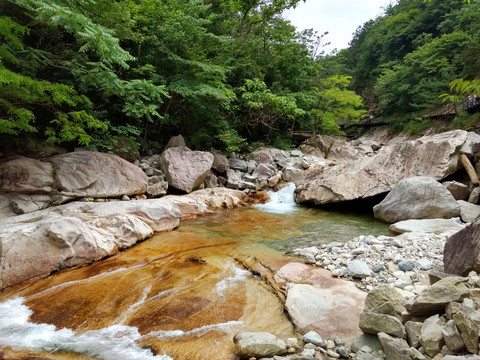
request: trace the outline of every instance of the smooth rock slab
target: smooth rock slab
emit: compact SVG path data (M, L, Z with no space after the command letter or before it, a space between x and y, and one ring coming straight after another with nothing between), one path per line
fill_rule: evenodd
M406 220L395 223L389 226L389 230L395 233L418 232L439 234L450 231L455 232L459 231L465 228L465 225L459 223L453 220L449 219L414 219L410 220Z
M332 338L337 335L349 340L361 332L358 326L360 312L363 305L366 294L359 290L353 283L337 279L333 279L329 273L328 276L316 279L317 285L299 284L288 284L287 289L286 308L289 315L293 322L301 332L305 332L309 330L314 330L320 333L327 338Z
M287 351L287 346L285 342L272 334L265 332L240 332L234 336L235 352L239 357L244 358L256 357L257 358L278 355L284 355Z
M247 197L245 193L227 189L218 188L201 190L188 195L148 200L99 202L75 202L6 219L0 220L0 289L36 277L45 276L60 268L75 266L111 255L151 236L156 232L171 230L178 226L181 218L193 217L211 213L214 208L228 208L242 205Z

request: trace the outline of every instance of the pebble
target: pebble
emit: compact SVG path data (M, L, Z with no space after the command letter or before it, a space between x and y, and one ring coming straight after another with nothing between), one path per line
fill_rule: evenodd
M315 254L316 261L315 265L331 271L334 277L347 279L353 281L359 288L369 291L382 283L397 287L400 290L405 289L414 294L418 293L428 281L427 271L437 268L441 269L443 265L443 250L446 241L454 232L447 232L441 234L419 233L409 233L401 234L395 237L382 235L377 237L370 235L362 235L346 243L337 242L323 245L317 248L295 249L291 253L305 258L306 254Z
M349 357L349 353L345 346L338 346L336 350L336 351L340 356L340 357L344 358L348 358Z
M338 353L332 350L327 350L327 355L330 357L334 358L338 358L341 356Z
M410 271L414 269L415 265L416 264L412 261L400 261L398 264L400 270L405 271Z

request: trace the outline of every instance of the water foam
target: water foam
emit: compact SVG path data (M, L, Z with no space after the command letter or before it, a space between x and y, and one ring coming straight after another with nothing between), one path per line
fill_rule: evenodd
M261 204L255 206L263 211L276 214L288 214L293 212L297 210L298 206L294 199L295 184L290 183L285 187L276 192L272 191L268 191L270 199L266 204Z
M212 324L193 329L189 331L176 330L164 331L153 331L143 336L146 337L154 337L161 340L165 340L186 337L193 336L200 337L210 332L215 331L230 332L232 328L245 325L243 321L230 321L225 323Z
M148 287L144 289L141 299L136 302L129 307L129 309L123 313L121 318L120 319L117 323L123 325L127 318L129 314L133 313L139 307L144 304L151 289L151 286L148 286Z
M56 330L55 325L45 324L37 324L29 322L29 318L34 312L23 304L24 298L17 297L0 303L0 345L10 347L17 350L33 350L54 353L60 351L72 352L107 360L174 360L166 355L155 355L148 349L142 348L135 342L142 338L137 328L123 325L113 325L102 329L88 331L82 334L77 334L70 329Z
M225 290L230 287L236 285L237 283L245 281L248 275L250 275L251 274L247 271L236 267L233 267L234 275L230 277L226 278L222 280L217 283L215 289L217 294L221 296L223 296Z

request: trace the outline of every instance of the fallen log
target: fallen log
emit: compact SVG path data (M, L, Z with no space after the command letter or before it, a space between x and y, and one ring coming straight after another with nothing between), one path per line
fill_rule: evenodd
M480 181L476 172L473 166L470 161L466 155L462 154L460 157L460 160L465 169L466 170L471 182L475 185L479 185Z

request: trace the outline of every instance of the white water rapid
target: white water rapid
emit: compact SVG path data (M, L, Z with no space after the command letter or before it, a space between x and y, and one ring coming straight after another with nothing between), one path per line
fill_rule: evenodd
M270 199L266 204L262 204L256 205L258 209L267 212L277 214L288 214L293 212L297 210L298 206L294 199L295 184L290 183L285 187L276 192L272 191L268 192Z
M54 325L46 324L38 324L30 322L29 318L33 312L27 306L23 304L24 298L17 297L0 303L0 345L10 347L17 350L27 349L51 352L65 351L82 354L106 360L172 360L170 356L162 355L155 356L149 349L143 349L135 342L142 337L136 327L121 325L114 325L98 330L91 330L79 335L70 329L65 329L56 330Z

